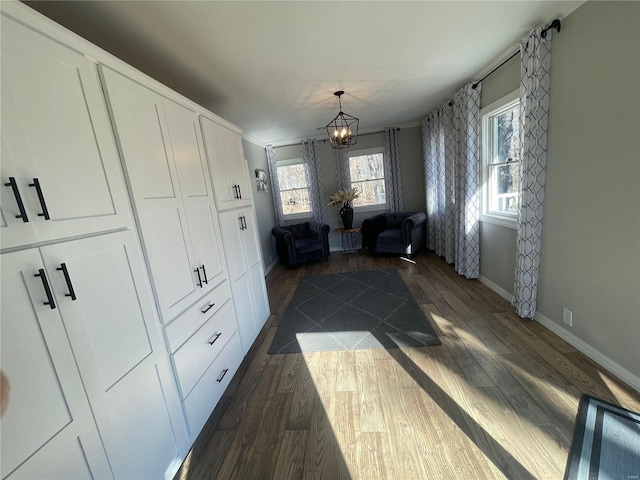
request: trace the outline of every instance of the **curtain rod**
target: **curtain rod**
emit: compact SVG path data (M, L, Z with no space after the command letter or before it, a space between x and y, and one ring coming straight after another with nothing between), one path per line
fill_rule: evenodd
M275 146L273 147L274 149L292 146L301 145L301 142L296 142L298 143L294 143L288 144ZM384 129L383 131L370 132L366 133L358 134L358 137L377 134L384 133ZM319 139L315 141L325 143L329 139ZM394 130L399 132L400 128L396 128Z
M519 53L521 49L518 49L502 62L485 75L479 80L472 85L472 89L476 89L479 84L484 80L491 75ZM547 35L547 31L553 28L560 32L561 28L561 23L559 19L554 19L547 27L543 28L540 35L544 39Z

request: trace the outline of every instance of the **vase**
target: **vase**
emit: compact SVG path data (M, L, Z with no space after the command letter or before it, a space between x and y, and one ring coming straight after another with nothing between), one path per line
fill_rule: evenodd
M339 211L342 221L344 229L348 230L353 228L353 209L347 202Z

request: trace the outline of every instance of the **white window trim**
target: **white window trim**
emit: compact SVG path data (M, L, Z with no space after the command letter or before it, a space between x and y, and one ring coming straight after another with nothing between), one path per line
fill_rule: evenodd
M312 210L307 212L296 213L290 214L285 214L283 211L283 218L286 220L303 220L310 219L312 214ZM304 165L302 158L292 158L294 159L280 160L276 160L276 171L278 166L286 166L302 164ZM309 189L308 185L306 189Z
M388 180L386 177L386 169L384 163L386 160L386 153L384 147L377 147L368 149L350 150L348 153L348 157L354 157L382 153L383 155L383 169L385 173L384 179L385 185L385 192L388 191ZM375 211L385 212L390 210L388 199L384 204L380 204L361 206L353 206L354 213L359 212L365 213ZM352 187L352 181L349 177L349 183Z
M513 229L517 229L517 214L501 214L493 212L489 213L487 209L488 203L488 189L486 185L489 180L489 168L487 160L489 156L488 148L489 146L486 140L487 130L487 120L486 116L506 107L509 104L519 100L520 96L519 88L486 106L480 110L481 126L481 133L480 137L482 161L481 178L482 205L480 221L486 223L493 224Z

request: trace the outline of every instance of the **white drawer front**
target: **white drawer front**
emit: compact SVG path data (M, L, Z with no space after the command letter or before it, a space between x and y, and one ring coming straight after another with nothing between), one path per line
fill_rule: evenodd
M181 397L186 398L200 378L220 353L229 340L237 330L233 302L228 300L216 314L179 348L173 356L177 376L181 391Z
M209 319L224 305L227 300L231 298L231 292L228 281L225 281L196 303L182 315L166 327L165 330L171 352L173 353Z
M192 441L195 439L209 417L241 363L243 358L242 348L237 334L231 338L227 345L184 401L184 407Z

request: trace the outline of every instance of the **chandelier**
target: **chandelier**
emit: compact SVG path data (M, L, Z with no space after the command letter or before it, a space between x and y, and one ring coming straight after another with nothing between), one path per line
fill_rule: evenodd
M356 144L357 139L359 119L343 112L340 97L346 92L342 91L337 91L333 94L338 97L339 103L339 113L326 127L326 129L333 149L346 148Z

